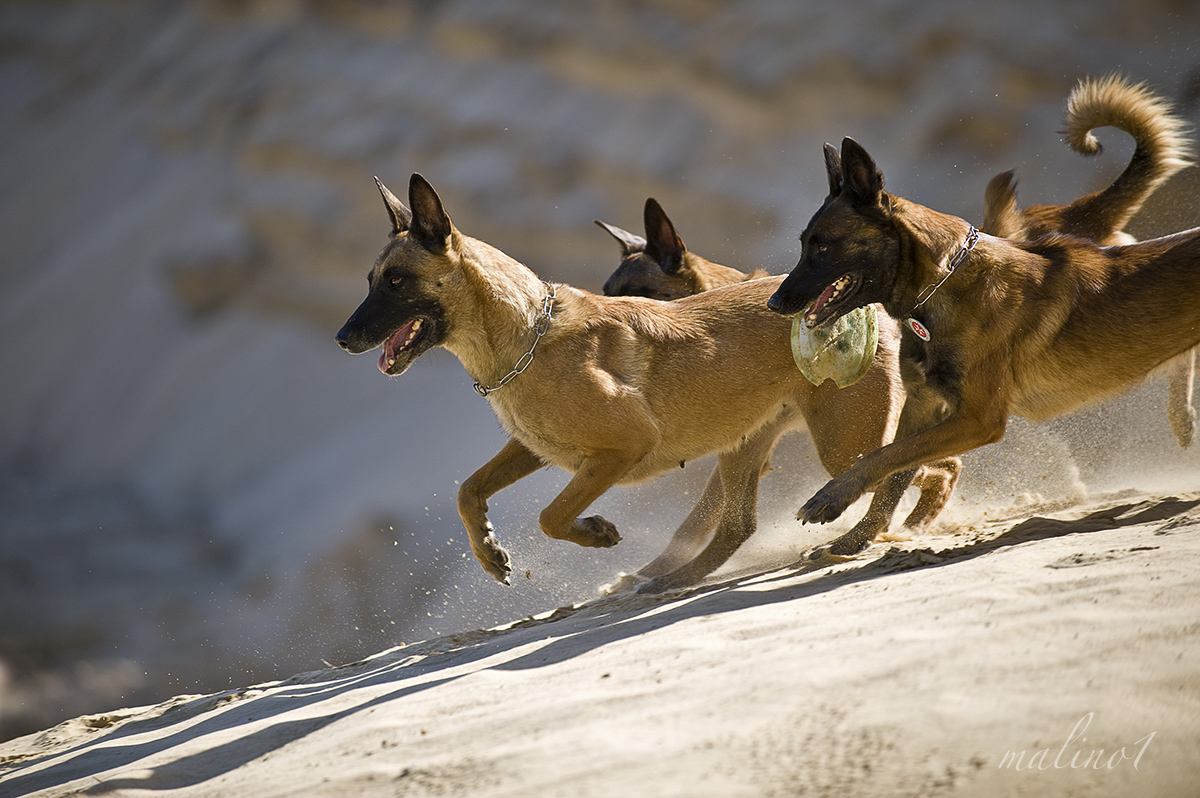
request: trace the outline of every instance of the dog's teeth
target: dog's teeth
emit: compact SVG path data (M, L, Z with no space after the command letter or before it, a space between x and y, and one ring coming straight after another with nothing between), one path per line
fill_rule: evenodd
M418 319L413 322L411 326L409 335L401 346L401 348L407 347L411 343L418 333L421 327L422 322Z
M389 367L394 365L396 361L396 359L395 358L391 358L386 362Z

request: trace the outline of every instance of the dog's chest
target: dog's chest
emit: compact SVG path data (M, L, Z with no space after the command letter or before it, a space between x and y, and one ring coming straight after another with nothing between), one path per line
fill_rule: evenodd
M901 346L902 375L906 383L917 381L931 389L951 406L956 405L961 395L962 367L957 347L945 341L922 342L914 333L905 331Z
M560 440L546 429L546 424L540 423L544 418L537 416L527 417L528 413L521 413L522 408L527 407L527 403L512 400L511 396L505 399L488 397L491 406L505 432L513 438L519 441L546 463L573 473L577 470L583 459L583 455L578 446L566 441Z

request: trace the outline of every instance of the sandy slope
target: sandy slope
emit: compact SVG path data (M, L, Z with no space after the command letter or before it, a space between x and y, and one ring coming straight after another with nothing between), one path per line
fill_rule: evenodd
M391 650L363 662L257 686L74 720L0 746L0 796L81 794L132 795L657 795L1193 795L1200 780L1200 620L1200 489L1171 496L1128 492L1098 497L1064 512L1030 512L899 543L884 543L847 562L794 565L665 597L621 596L597 600L495 630L467 633ZM1018 769L1007 755L1024 752Z

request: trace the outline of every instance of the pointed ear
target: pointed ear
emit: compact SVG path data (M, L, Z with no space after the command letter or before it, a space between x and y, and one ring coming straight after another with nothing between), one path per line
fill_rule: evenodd
M880 201L883 189L883 177L870 155L854 140L848 137L843 139L841 154L843 180L845 189L858 204L876 204Z
M683 258L686 248L671 222L657 201L648 197L644 211L644 220L647 242L645 248L646 255L655 261L666 274L675 274L683 264Z
M376 175L375 181L387 208L393 227L391 235L395 236L408 230L411 219L411 212L382 182Z
M613 236L621 246L623 258L642 252L646 246L646 239L599 220L594 220L596 224Z
M829 187L828 199L836 198L843 190L843 175L840 154L834 146L827 142L823 146L823 151Z
M443 207L441 200L429 182L417 172L410 177L409 199L412 210L409 232L423 247L433 253L445 252L453 226Z

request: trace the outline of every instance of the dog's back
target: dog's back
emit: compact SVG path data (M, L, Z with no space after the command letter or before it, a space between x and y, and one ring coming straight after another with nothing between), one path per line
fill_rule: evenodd
M570 428L577 434L581 413L595 426L606 422L597 442L623 437L638 426L630 413L652 419L659 443L620 482L635 482L713 452L733 450L747 434L783 412L795 414L795 427L803 427L839 399L850 414L867 412L882 418L869 420L886 428L895 426L902 390L896 367L897 337L890 327L883 331L875 366L859 384L843 389L811 386L796 367L788 344L792 321L770 311L765 303L784 278L777 276L726 286L668 302L635 297L606 297L560 285L554 323L540 345L538 357L520 381L496 396L493 406L503 421L529 426L520 409L532 402L544 406L552 397L541 395L562 383L555 375L569 373L592 385L573 389L577 404L538 417L534 450L548 462L573 471L580 447L575 445L557 450L553 443ZM821 453L827 469L845 469L861 452L835 446ZM580 405L592 399L619 398L624 409L619 416L608 407Z
M1182 121L1173 114L1169 104L1142 84L1133 84L1115 75L1104 79L1081 81L1069 96L1064 134L1070 147L1084 155L1097 154L1101 148L1091 130L1108 125L1122 129L1134 138L1137 149L1123 174L1106 189L1082 197L1068 205L1035 205L1022 210L1018 208L1014 172L1000 173L989 182L985 192L985 214L981 230L1004 238L1033 240L1057 232L1081 237L1102 245L1134 244L1134 239L1122 229L1156 189L1179 170L1189 165L1186 157L1189 144ZM1190 447L1195 435L1195 412L1193 407L1194 353L1186 351L1169 366L1168 420L1181 447Z

